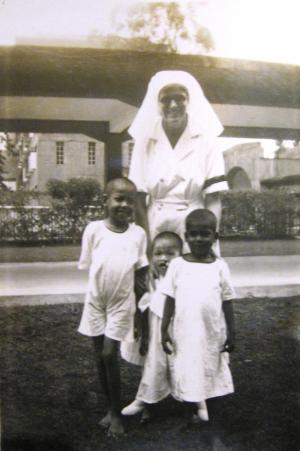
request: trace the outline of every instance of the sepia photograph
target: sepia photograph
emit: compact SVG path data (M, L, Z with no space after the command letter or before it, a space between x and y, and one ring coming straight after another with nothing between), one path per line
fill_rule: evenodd
M300 336L300 57L298 36L300 5L297 0L0 0L0 451L295 451L299 448Z

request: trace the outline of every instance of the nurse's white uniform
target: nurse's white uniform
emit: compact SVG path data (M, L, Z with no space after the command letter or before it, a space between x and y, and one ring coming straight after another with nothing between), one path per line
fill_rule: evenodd
M208 138L199 134L189 122L188 125L174 148L172 148L161 124L161 119L158 119L150 138L143 143L138 143L137 148L144 147L144 152L133 152L129 175L130 179L135 183L139 191L148 194L148 217L151 240L161 231L172 231L184 238L184 221L189 212L197 208L203 208L205 196L210 193L222 191L228 188L224 175L224 163L222 153L215 146L215 138Z
M222 351L226 338L226 325L221 302L235 298L235 293L231 284L228 266L224 260L217 258L215 262L205 263L188 262L182 256L171 261L166 275L160 287L163 293L175 299L175 314L173 328L173 336L174 350L170 360L172 395L178 400L192 402L200 402L206 399L232 393L234 389L229 364L228 354Z
M216 149L216 137L222 133L223 127L217 116L204 94L197 80L190 74L184 71L162 71L155 74L150 80L146 95L128 132L135 140L129 173L129 178L137 185L138 191L146 193L148 198L148 221L150 229L150 236L152 240L160 231L173 231L183 238L184 230L184 221L188 213L197 208L203 208L205 195L228 189L224 174L224 164L222 152ZM162 127L162 120L159 109L159 94L162 88L172 84L176 84L184 86L188 93L189 98L186 111L188 116L187 127L173 149Z

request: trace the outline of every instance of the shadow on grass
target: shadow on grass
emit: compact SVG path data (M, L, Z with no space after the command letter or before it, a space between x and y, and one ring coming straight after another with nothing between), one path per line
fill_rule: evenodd
M140 425L137 417L126 419L126 436L116 442L108 438L98 425L98 421L105 414L105 403L99 388L93 357L93 350L89 339L81 336L76 332L80 317L82 304L61 304L63 305L0 308L2 427L2 451L72 451L125 450L136 451L184 450L192 451L209 449L207 428L196 426L182 433L182 405L169 398L155 407L155 421L147 426ZM297 449L298 414L296 401L298 390L297 345L296 334L300 316L299 311L300 297L280 299L257 299L237 301L235 306L237 329L237 351L232 355L231 362L236 391L224 404L224 426L228 433L228 449L246 451L291 451ZM124 406L133 400L139 382L140 370L123 362L122 367L123 393L122 397Z

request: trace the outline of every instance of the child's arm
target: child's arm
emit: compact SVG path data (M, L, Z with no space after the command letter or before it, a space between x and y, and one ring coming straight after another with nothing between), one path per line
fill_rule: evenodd
M146 355L148 351L149 337L149 317L148 319L149 313L149 308L146 309L146 310L141 313L141 342L140 346L139 351L142 356Z
M80 258L78 264L78 269L83 270L83 269L87 269L90 267L92 258L92 238L93 234L94 224L93 222L89 223L84 230L82 237L81 246L81 251Z
M136 311L134 319L134 338L137 339L141 336L142 332L143 323L142 318L142 314L138 307L138 303L144 294L148 291L147 282L147 275L149 270L149 266L145 266L140 268L135 271L134 284L134 290L136 302Z
M229 353L233 351L235 346L235 329L234 318L233 305L231 300L227 300L222 303L223 310L225 318L227 329L227 338L225 342L223 350L220 352L229 352Z
M165 302L163 315L161 329L162 342L162 346L164 350L167 354L171 354L172 352L172 347L173 343L168 331L168 328L171 320L174 315L175 309L175 299L169 296L167 296Z

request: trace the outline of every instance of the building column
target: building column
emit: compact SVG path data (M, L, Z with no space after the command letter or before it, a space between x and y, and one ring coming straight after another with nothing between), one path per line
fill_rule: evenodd
M122 133L108 133L105 139L105 162L106 182L114 178L122 176L122 143L126 140L126 136Z

